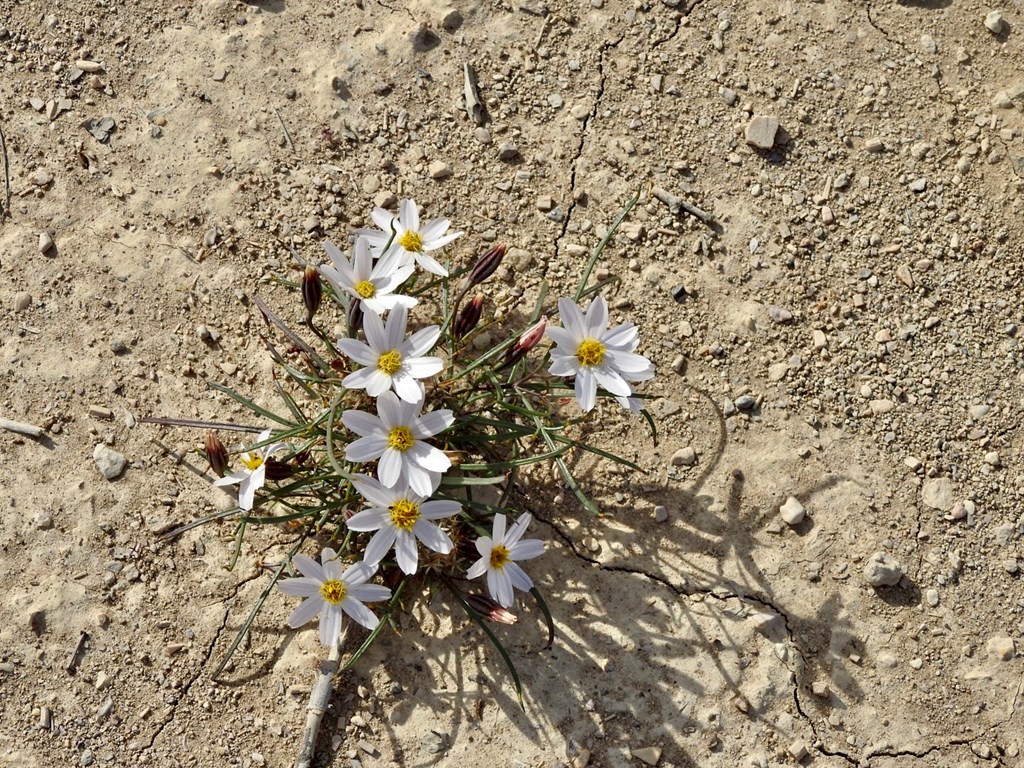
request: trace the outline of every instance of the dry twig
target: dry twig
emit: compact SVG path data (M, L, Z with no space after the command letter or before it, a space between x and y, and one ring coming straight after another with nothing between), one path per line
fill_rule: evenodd
M310 768L314 755L321 723L327 708L333 688L333 681L339 667L341 650L350 624L346 623L343 627L339 637L331 648L327 659L321 662L317 679L311 691L306 724L302 736L299 753L296 763L296 768Z

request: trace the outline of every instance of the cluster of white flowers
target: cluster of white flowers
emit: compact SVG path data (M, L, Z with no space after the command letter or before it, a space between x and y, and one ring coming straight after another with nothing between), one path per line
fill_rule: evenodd
M428 441L451 427L456 418L450 409L422 412L426 402L424 381L441 372L445 361L431 354L442 333L437 324L406 335L409 310L418 304L415 298L396 293L418 266L435 275L448 276L448 270L429 254L458 238L462 232L448 232L449 220L441 218L421 224L415 201L403 199L397 216L376 207L370 216L380 230L358 230L350 262L333 243L324 244L331 263L319 269L336 293L361 302L365 342L350 337L337 340L338 349L360 367L343 378L342 385L376 398L376 413L348 409L341 415L342 424L359 437L346 445L345 458L352 463L377 462L376 477L359 473L352 483L367 505L345 522L351 531L374 532L365 548L364 559L344 571L333 549L323 549L321 564L299 554L293 560L304 576L281 581L283 592L307 598L291 615L288 623L295 628L320 615L320 639L327 646L337 639L343 612L371 630L379 620L363 603L389 599L390 589L367 583L392 548L399 569L409 576L417 571L419 545L445 556L453 550L453 540L437 522L458 514L462 508L458 500L432 499L451 464L448 455ZM608 329L608 307L603 297L592 300L585 314L567 297L557 302L563 327L547 327L545 319L524 334L512 352L521 356L546 333L552 340L550 375L575 378L575 397L584 412L594 408L599 385L630 410L640 409L629 384L649 379L655 374L649 360L635 353L639 341L636 327L627 323ZM514 605L514 589L529 591L534 583L517 562L542 555L542 541L522 538L532 517L525 513L508 528L505 514L494 515L492 534L475 541L480 558L466 571L468 579L486 575L490 596L505 609ZM251 452L242 457L245 469L222 478L217 484L240 483L239 507L251 510L255 492L265 482L265 461L282 446L273 443L261 453Z

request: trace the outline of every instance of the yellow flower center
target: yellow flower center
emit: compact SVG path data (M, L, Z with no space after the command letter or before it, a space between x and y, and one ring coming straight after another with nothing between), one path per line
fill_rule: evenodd
M264 461L263 457L256 453L245 453L240 456L240 460L251 472L256 470L263 465Z
M605 352L605 346L599 341L593 339L589 339L584 341L578 346L576 355L581 365L585 367L596 366L602 363Z
M397 501L389 507L390 516L393 523L396 527L407 532L411 532L415 523L420 517L419 505L406 499L402 499Z
M387 438L388 446L403 452L411 448L415 441L410 429L405 426L399 426L390 430Z
M388 375L391 376L398 372L402 364L401 356L398 350L393 349L388 352L384 353L379 356L377 366L379 370Z
M490 568L499 570L503 569L511 559L510 554L508 549L501 544L492 548L490 559Z
M407 251L412 252L422 252L423 248L423 238L419 233L411 230L407 230L397 239L399 244Z
M320 588L320 594L327 603L333 605L337 605L341 603L345 600L347 592L346 586L343 581L335 580L326 580Z
M353 287L355 291L364 299L375 297L376 289L373 283L367 280L357 282Z

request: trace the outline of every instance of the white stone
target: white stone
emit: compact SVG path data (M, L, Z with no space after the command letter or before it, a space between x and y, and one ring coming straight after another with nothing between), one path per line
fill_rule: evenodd
M987 29L995 35L1000 35L1004 33L1006 29L1006 23L1001 12L997 10L993 10L988 13L985 18L984 23Z
M127 463L126 457L101 443L95 446L93 457L96 464L101 473L108 480L114 480L122 474Z
M758 148L768 150L774 146L779 126L779 121L777 117L760 115L752 118L748 124L745 133L745 139L747 143Z
M795 526L800 524L804 520L806 513L805 507L799 500L791 495L779 509L779 512L784 522L791 526Z
M874 587L885 586L894 586L899 583L904 573L901 565L889 554L882 552L875 552L870 557L864 569L864 577L868 584Z

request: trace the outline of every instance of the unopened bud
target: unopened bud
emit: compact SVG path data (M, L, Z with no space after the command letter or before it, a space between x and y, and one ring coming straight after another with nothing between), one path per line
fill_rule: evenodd
M518 621L517 616L490 598L482 595L473 594L465 596L467 603L479 614L483 617L497 623L508 624L514 624Z
M349 303L347 314L348 332L349 336L354 338L363 325L363 313L360 299L352 299Z
M544 336L547 320L546 316L542 316L540 321L523 333L516 342L506 353L504 365L511 365L517 362L541 341Z
M319 309L321 303L323 292L322 284L317 269L312 266L307 266L303 274L301 283L302 297L307 313L307 323L311 321L313 317Z
M294 469L290 464L271 458L267 458L264 464L265 468L265 476L267 480L278 481L289 478L294 473Z
M477 285L483 282L493 274L500 265L507 251L507 246L502 243L491 248L480 257L471 272L469 280L469 286Z
M484 299L484 295L478 292L470 302L463 307L456 320L453 327L452 332L455 339L461 339L474 329L479 322L481 316Z
M223 477L228 464L228 452L223 444L212 430L208 430L205 435L204 450L211 469L218 477Z

